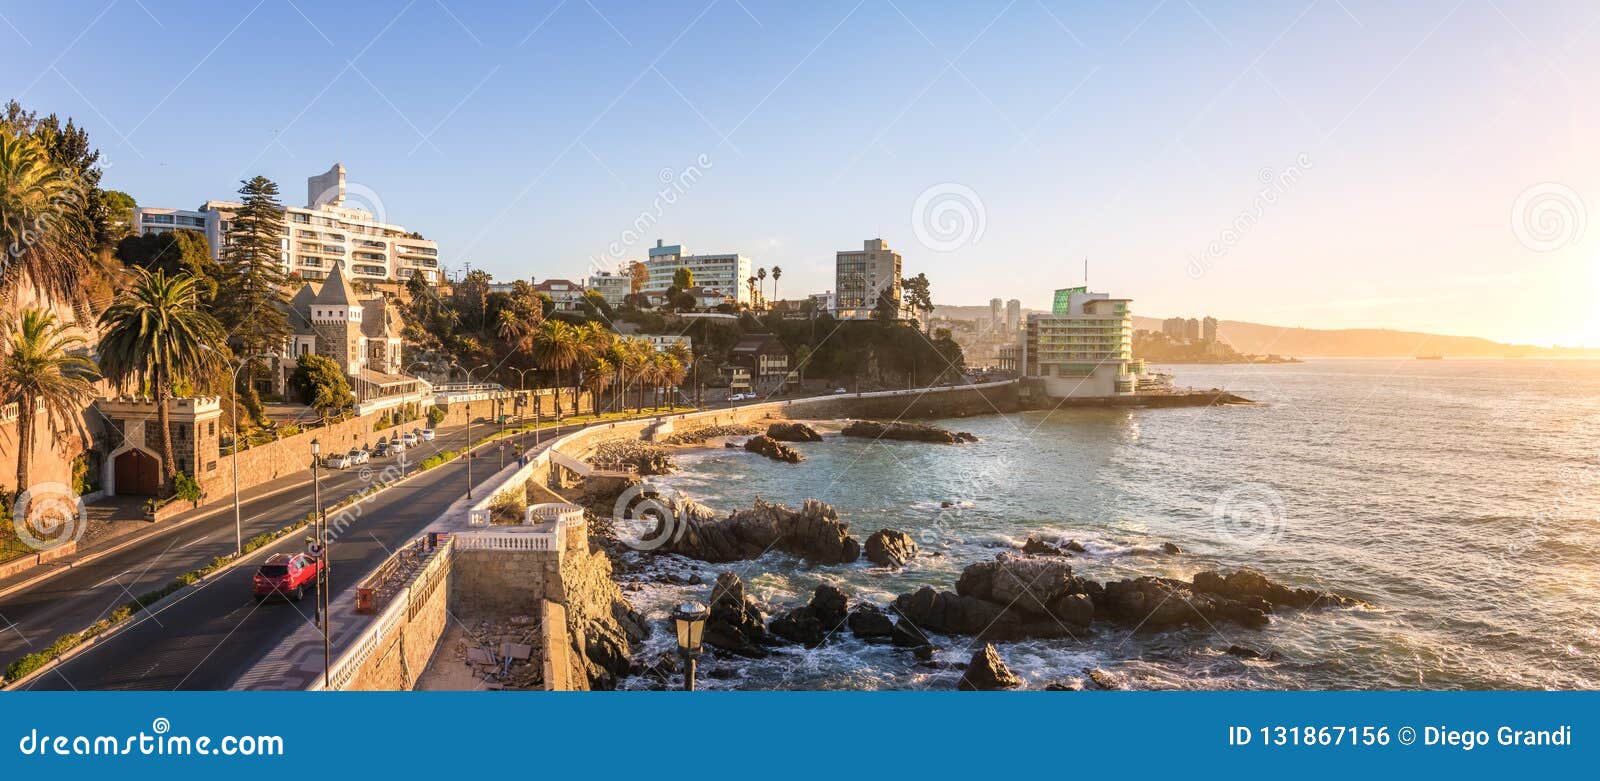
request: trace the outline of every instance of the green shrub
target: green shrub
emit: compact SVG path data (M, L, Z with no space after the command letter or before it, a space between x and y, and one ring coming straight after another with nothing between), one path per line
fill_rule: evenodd
M443 422L446 416L444 410L437 406L430 407L427 417L429 423L433 426L437 426Z
M194 478L183 472L179 472L174 481L174 494L177 499L192 503L198 502L202 496L201 488Z

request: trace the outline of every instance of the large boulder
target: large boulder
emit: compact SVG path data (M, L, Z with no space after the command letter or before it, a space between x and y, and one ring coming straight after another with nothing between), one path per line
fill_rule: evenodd
M1273 605L1303 609L1316 605L1347 606L1358 604L1357 600L1333 593L1304 588L1294 588L1273 582L1260 572L1251 568L1243 568L1225 575L1217 571L1206 571L1196 574L1193 579L1193 587L1196 591L1236 600L1255 598L1263 599Z
M849 523L839 519L833 507L815 500L807 500L799 510L757 499L751 508L737 511L720 520L699 512L677 512L657 550L712 562L726 562L756 558L769 550L777 549L799 556L814 564L837 564L854 562L861 556L860 542L849 535Z
M1058 622L1074 628L1088 627L1094 616L1093 600L1100 589L1099 584L1074 576L1071 564L1059 558L1012 555L1008 553L989 561L975 563L964 570L956 585L957 594L1004 606L1023 625L1046 623L1045 629L1050 634L1047 624ZM1020 625L1019 630L1035 631Z
M807 424L796 422L776 422L769 425L765 435L774 440L789 442L822 442L822 436Z
M845 624L848 610L848 599L845 594L835 587L825 584L817 588L808 604L793 609L774 619L768 627L775 636L811 647L817 647Z
M895 625L889 615L876 605L868 603L860 605L848 614L847 623L852 633L859 638L870 640L889 638L893 635Z
M745 594L743 583L735 572L724 572L719 575L713 588L709 617L703 631L703 642L707 645L736 655L757 658L770 655L766 647L773 642L765 626L765 616L757 603Z
M886 423L877 421L860 420L853 421L843 428L841 433L846 436L949 444L976 441L976 437L966 432L955 433L934 426L896 421Z
M989 691L1015 688L1022 684L1021 679L1011 672L999 655L994 646L986 643L982 648L975 652L967 666L958 684L958 689L965 691Z
M909 534L895 529L881 529L868 537L865 544L866 557L874 563L883 566L902 567L917 554L918 546Z
M1188 625L1208 628L1222 622L1231 622L1250 628L1262 628L1269 622L1270 603L1256 597L1234 599L1196 591L1190 584L1179 580L1146 576L1107 583L1102 601L1111 620L1143 629L1156 630Z
M804 456L795 450L766 435L758 435L747 440L744 445L745 450L761 455L774 460L790 463L798 463L804 460Z

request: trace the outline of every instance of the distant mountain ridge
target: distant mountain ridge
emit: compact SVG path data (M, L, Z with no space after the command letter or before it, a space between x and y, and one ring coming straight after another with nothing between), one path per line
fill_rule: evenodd
M1600 349L1542 347L1529 345L1512 345L1478 337L1454 336L1388 329L1318 329L1278 326L1239 321L1221 320L1218 326L1219 339L1245 354L1272 354L1300 357L1395 357L1438 355L1448 357L1600 357ZM934 315L956 319L987 318L990 311L988 306L938 305ZM1164 318L1134 316L1134 329L1159 331ZM1040 311L1025 308L1022 315Z

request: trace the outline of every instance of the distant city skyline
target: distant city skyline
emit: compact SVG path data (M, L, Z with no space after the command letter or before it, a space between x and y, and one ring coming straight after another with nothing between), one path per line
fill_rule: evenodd
M879 237L903 254L905 274L927 273L937 302L977 306L994 295L1046 310L1053 289L1079 284L1088 257L1090 287L1131 297L1135 313L1169 317L1201 301L1220 318L1319 328L1377 327L1479 336L1507 342L1600 346L1600 253L1589 221L1600 207L1599 109L1587 100L1600 76L1600 8L1441 1L1393 6L1353 0L1263 6L1215 2L1119 4L1087 9L1036 0L1006 4L823 2L798 7L748 0L738 4L561 3L522 8L475 4L45 5L8 6L0 33L0 69L25 108L74 118L106 155L105 187L129 191L143 204L192 210L258 173L277 181L293 204L302 179L338 160L382 206L385 218L437 241L444 266L483 268L499 278L587 278L593 269L644 257L656 239L784 268L783 293L793 298L834 288L835 254ZM276 74L237 90L235 73Z

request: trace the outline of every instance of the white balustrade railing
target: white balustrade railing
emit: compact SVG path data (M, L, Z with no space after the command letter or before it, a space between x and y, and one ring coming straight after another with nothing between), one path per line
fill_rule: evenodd
M553 522L564 525L582 522L584 517L582 508L571 504L563 503L542 503L530 506L526 512L525 523L530 524Z

